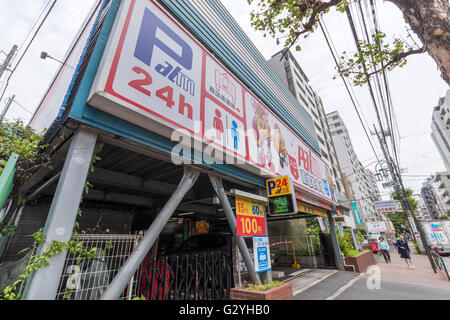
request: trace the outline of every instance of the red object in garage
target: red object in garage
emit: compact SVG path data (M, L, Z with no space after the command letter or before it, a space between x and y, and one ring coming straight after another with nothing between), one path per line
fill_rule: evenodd
M372 251L377 252L379 251L378 243L376 242L371 242L370 244Z

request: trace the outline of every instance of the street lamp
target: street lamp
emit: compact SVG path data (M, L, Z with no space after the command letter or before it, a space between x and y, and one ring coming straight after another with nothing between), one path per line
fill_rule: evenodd
M44 60L48 58L49 59L55 60L56 61L63 65L73 69L75 69L71 66L70 66L63 62L53 57L46 52L43 51L42 53L41 51L40 58Z

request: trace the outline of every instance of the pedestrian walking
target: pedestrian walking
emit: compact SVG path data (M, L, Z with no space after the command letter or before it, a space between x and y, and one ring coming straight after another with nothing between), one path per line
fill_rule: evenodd
M408 245L408 243L404 238L401 234L397 242L398 250L399 255L400 253L400 258L404 259L407 264L409 269L415 269L415 267L413 266L410 254L411 251Z
M380 251L384 258L386 262L386 263L390 263L391 261L389 250L390 249L388 244L384 239L383 237L379 237L378 246Z

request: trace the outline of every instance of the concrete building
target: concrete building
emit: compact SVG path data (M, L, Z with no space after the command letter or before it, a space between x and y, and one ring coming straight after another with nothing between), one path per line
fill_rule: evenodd
M429 178L423 183L423 187L421 189L421 195L423 199L432 220L437 220L440 216L444 215L446 211L442 204L444 204L433 184L433 178Z
M439 152L446 167L447 171L450 171L450 90L448 90L446 96L439 99L438 107L437 105L433 111L432 122L431 129L432 127L432 132L431 136Z
M438 203L441 209L445 213L443 214L449 216L448 212L450 211L450 171L440 172L436 174L433 178L433 186L438 196Z
M335 148L337 157L341 168L345 187L348 191L351 200L355 200L363 221L367 222L379 220L373 202L379 199L379 191L377 191L376 182L372 173L368 174L355 153L347 128L337 111L327 114L327 118Z
M415 213L416 213L417 218L424 221L430 221L432 220L429 212L428 211L427 207L425 204L424 200L420 194L416 194L412 196L418 203L418 205Z
M337 192L337 199L342 204L339 209L343 214L345 221L344 226L351 227L356 227L351 214L351 208L348 204L349 195L347 194L333 141L327 119L326 114L322 100L309 84L309 80L299 63L289 50L285 55L286 50L282 50L271 57L268 61L269 64L288 88L292 94L308 112L312 119L320 148L320 152L323 160L332 170L333 179Z

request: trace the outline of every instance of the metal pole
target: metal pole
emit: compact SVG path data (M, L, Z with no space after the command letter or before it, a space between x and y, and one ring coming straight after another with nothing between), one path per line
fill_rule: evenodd
M14 94L7 102L5 107L2 112L0 116L0 119L3 119L6 115L9 109L14 101L14 100L16 96Z
M14 45L7 56L2 65L0 65L0 79L1 79L5 71L8 70L8 67L16 52L18 48L18 46L16 45Z
M423 246L428 257L431 265L433 269L434 273L437 273L436 268L436 266L431 255L431 251L426 238L425 234L419 221L418 221L411 204L405 189L398 169L394 162L390 159L392 162L394 168L399 178L399 182L403 196L402 198L405 199L405 203L407 207L408 211L407 211L409 216L411 216L415 224L420 236ZM414 230L412 230L413 235L414 234Z
M254 265L246 244L243 238L236 235L237 231L237 226L236 219L222 183L222 179L220 177L209 175L212 184L214 189L218 196L221 202L231 230L236 239L237 244L245 263L250 276L253 283L257 285L262 285L261 281L258 275L255 271Z
M401 200L402 206L407 215L411 217L415 222L424 246L427 255L430 263L434 272L436 273L436 267L431 256L431 252L420 224L418 224L415 214L410 202L402 181L400 173L395 163L388 153L387 146L383 140L380 136L374 124L375 132L378 138L391 174L394 181L399 184L395 188ZM410 227L412 234L414 234L411 225ZM410 225L408 220L408 225Z
M118 299L123 293L125 288L132 277L145 258L169 220L172 215L179 205L185 196L192 188L200 175L199 171L189 167L185 167L182 179L177 189L170 198L147 231L144 237L122 267L110 285L102 296L100 300L111 300Z
M338 239L336 233L335 223L331 213L327 213L328 220L330 227L330 233L332 240L333 250L334 252L337 269L342 270L340 271L345 271L344 263L343 263L340 249Z
M97 139L97 135L81 128L76 131L70 146L64 165L63 169L50 209L44 229L44 233L46 240L44 244L39 248L38 252L42 252L50 247L50 243L54 240L62 242L68 242L71 238L77 215L89 168L96 144ZM64 265L67 252L63 252L51 258L47 267L42 267L30 276L25 289L24 296L24 300L55 300L59 284Z

